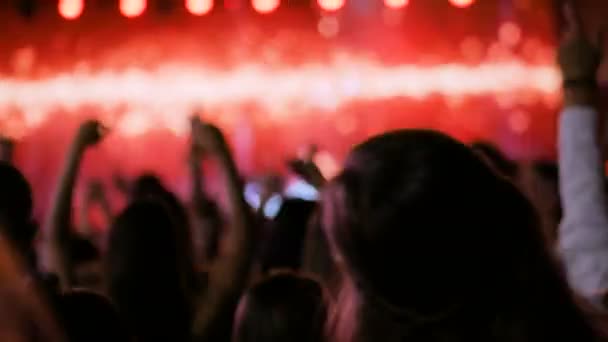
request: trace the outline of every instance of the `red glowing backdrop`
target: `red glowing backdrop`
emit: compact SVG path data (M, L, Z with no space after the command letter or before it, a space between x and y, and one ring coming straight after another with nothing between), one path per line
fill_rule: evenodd
M109 138L87 157L82 179L108 176L114 172L133 174L144 169L155 169L182 194L188 189L185 164L188 117L195 112L223 127L232 141L240 167L248 176L282 168L283 161L311 142L320 145L326 169L339 162L352 145L373 134L392 128L425 127L442 130L464 140L485 139L495 141L514 157L551 157L554 153L554 117L559 104L559 77L554 67L555 13L552 0L345 0L323 0L318 3L305 0L236 0L212 1L152 0L106 1L25 1L34 6L18 7L11 2L0 3L0 25L5 39L0 40L0 132L18 139L17 162L34 184L39 208L43 208L64 152L79 120L95 115L112 129Z

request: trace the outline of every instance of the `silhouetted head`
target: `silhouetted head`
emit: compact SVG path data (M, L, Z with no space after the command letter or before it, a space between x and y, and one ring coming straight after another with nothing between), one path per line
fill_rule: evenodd
M139 199L146 197L155 196L162 193L166 190L160 179L155 174L146 173L139 176L133 183L131 197Z
M95 291L102 292L104 283L103 276L103 268L100 251L90 240L77 236L72 236L70 240L70 253L71 265L73 265L73 277L74 287L90 289Z
M19 254L32 268L35 264L35 256L33 242L36 232L36 227L32 219L33 202L31 189L29 184L20 171L10 164L4 162L0 162L0 224L3 228L1 233L8 239Z
M179 263L181 251L177 246L174 222L170 212L162 202L150 200L142 200L131 203L116 219L110 231L106 261L108 290L120 313L139 340L184 340L188 332L190 321L189 307L183 285Z
M374 137L353 150L347 159L343 172L327 186L323 196L323 224L336 257L345 269L348 291L340 302L353 310L341 310L349 319L336 321L335 331L345 341L438 341L449 337L449 341L492 340L516 341L547 340L561 336L585 340L591 336L590 328L574 304L570 292L547 251L533 208L514 186L496 175L470 148L442 134L421 130L403 130Z
M81 290L73 290L62 295L59 300L58 307L58 311L66 337L68 342L104 342L108 341L127 342L131 340L130 336L116 309L108 298L93 292Z
M193 289L198 287L195 273L194 256L192 241L192 236L187 212L181 203L178 197L163 185L161 180L154 174L146 173L137 178L132 190L132 201L145 200L155 200L163 203L168 211L174 222L174 231L176 235L176 239L177 247L180 252L179 256L180 272L184 278L183 280L185 288Z
M272 342L286 341L295 342L317 342L324 341L323 333L327 310L324 291L316 281L289 273L281 273L268 278L249 289L241 300L236 319L236 324L233 335L233 342L255 342L259 341Z
M264 249L262 257L262 268L264 272L274 269L284 269L299 270L302 264L302 258L304 243L309 222L316 206L314 202L307 201L296 199L289 199L284 201L276 217L269 223L270 227L268 240Z

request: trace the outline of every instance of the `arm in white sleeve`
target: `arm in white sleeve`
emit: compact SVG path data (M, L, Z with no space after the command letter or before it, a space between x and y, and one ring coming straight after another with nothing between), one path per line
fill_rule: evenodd
M608 289L608 216L606 210L606 195L604 189L604 181L603 162L598 139L599 113L591 106L571 106L564 109L560 117L559 128L559 149L560 189L564 216L560 226L559 248L565 264L570 285L581 295L596 305L601 305L601 294Z

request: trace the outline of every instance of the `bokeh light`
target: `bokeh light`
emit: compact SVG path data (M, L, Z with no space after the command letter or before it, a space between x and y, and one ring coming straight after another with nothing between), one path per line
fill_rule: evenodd
M339 33L340 27L338 19L332 16L323 16L319 21L317 27L319 32L323 37L328 38L333 38Z
M129 17L136 17L140 15L145 11L147 4L147 0L120 0L120 11L124 16Z
M212 0L186 0L186 1L185 5L187 10L192 14L197 15L203 15L208 13L213 9L214 1Z
M386 6L390 8L397 9L402 8L408 5L409 4L409 0L384 0L385 6Z
M84 8L84 0L60 0L58 4L58 10L61 16L67 19L75 19L79 17L82 13Z
M465 8L470 6L474 4L475 0L449 0L450 3L454 6L460 8Z
M279 7L280 3L280 0L252 0L252 5L255 10L260 13L269 13L275 10Z
M336 11L340 9L344 6L345 2L345 0L318 0L318 5L319 3L320 8L326 11Z
M498 32L499 40L504 44L511 47L515 46L520 43L522 36L522 31L520 27L515 23L510 21L502 24L501 25Z

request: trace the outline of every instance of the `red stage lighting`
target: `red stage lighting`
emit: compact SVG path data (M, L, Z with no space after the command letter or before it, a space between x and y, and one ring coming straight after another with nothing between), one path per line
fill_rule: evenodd
M449 0L452 5L459 8L465 8L470 6L476 1L474 0Z
M280 0L252 0L252 5L254 9L258 12L263 14L272 12L278 8L280 4Z
M318 3L321 8L322 9L326 11L336 11L343 7L345 3L345 0L318 0Z
M409 4L409 0L384 0L385 5L390 8L397 9L405 7Z
M79 17L82 13L84 8L84 0L60 0L58 4L58 10L61 16L67 19L75 19Z
M120 10L123 15L127 17L136 17L140 15L145 11L147 4L147 0L120 0Z
M209 13L213 8L214 3L213 0L186 0L185 6L190 13L196 15L203 15Z

